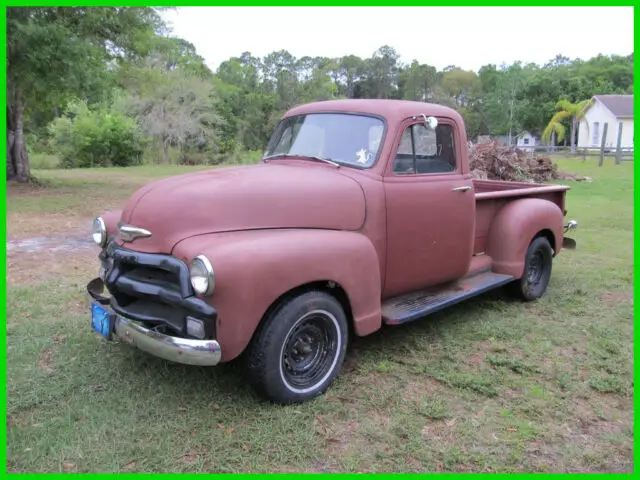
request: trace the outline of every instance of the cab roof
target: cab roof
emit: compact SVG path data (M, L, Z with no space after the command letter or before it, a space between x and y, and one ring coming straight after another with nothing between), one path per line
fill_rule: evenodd
M389 123L399 122L410 116L422 115L449 118L458 123L462 123L462 118L456 110L442 105L416 101L385 99L341 99L337 100L319 101L296 106L285 113L284 117L302 114L338 112L362 113L384 117Z

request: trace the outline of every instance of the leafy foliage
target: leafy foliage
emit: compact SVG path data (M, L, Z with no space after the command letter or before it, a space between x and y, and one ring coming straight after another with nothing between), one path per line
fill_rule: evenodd
M182 153L190 145L201 149L214 146L219 118L215 113L214 83L189 68L171 68L167 71L165 63L149 58L142 66L130 70L126 83L128 88L122 95L120 103L122 111L138 121L146 135L151 138L162 153L162 161L167 164L169 147L177 147Z
M140 129L133 119L106 109L90 110L84 101L73 101L69 106L64 115L56 119L50 126L50 133L53 139L53 149L60 159L62 167L67 168L90 167L128 166L140 163L144 145Z
M339 58L309 57L295 58L286 51L274 52L261 59L246 52L221 64L215 75L218 97L216 106L222 119L221 149L242 146L254 149L262 149L277 118L290 106L310 101L334 98L393 98L433 102L456 108L464 118L469 139L479 135L509 135L513 137L525 130L541 135L556 111L559 98L577 102L597 94L633 92L633 54L626 56L598 56L587 61L557 57L544 66L517 62L511 65L486 65L477 74L452 65L439 72L435 67L414 61L407 65L402 64L396 51L388 46L383 46L366 59L351 55ZM570 119L558 119L554 141L563 141L566 135L560 133L571 128Z
M57 109L66 104L71 97L86 98L91 102L104 101L104 94L113 89L112 73L117 65L129 59L144 54L152 36L163 32L163 27L157 9L145 7L83 7L65 8L59 7L37 8L7 7L7 111L8 127L7 178L26 182L31 178L24 133L26 121L33 120L42 124L53 118Z
M577 129L579 122L583 116L585 111L585 107L590 103L589 99L574 103L563 99L557 102L556 106L559 110L552 118L544 130L542 136L543 141L549 141L551 134L558 134L560 141L564 136L566 130L561 122L566 119L571 119L571 148L575 150Z

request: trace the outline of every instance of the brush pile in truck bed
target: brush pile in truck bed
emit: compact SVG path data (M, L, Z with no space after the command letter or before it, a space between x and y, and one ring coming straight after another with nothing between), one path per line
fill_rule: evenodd
M480 179L515 181L529 181L539 183L558 178L557 166L549 156L529 153L514 147L506 147L494 142L489 143L477 144L470 147L469 155L470 161L470 168L473 178Z

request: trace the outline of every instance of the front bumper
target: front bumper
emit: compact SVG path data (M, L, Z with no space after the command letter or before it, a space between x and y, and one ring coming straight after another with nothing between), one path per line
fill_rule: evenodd
M113 334L121 340L134 346L141 350L157 357L177 363L201 366L215 366L220 362L222 353L219 343L215 340L199 340L166 335L158 331L146 328L140 323L114 312L109 305L110 299L102 295L104 291L104 284L100 278L96 278L87 285L86 299L88 304L97 303L110 312L113 324Z

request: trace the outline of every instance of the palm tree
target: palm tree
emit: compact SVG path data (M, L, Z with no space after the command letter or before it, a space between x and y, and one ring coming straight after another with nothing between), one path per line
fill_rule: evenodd
M552 147L556 145L556 140L559 144L563 140L566 134L566 129L561 120L556 117L558 116L556 113L543 132L542 136L542 140L548 143Z
M556 112L543 132L542 136L542 140L548 142L551 137L557 136L560 142L565 134L565 129L562 121L567 118L571 118L571 153L575 152L576 134L579 123L583 116L585 107L590 103L590 100L585 100L575 103L563 99L557 102L556 108L561 110Z

